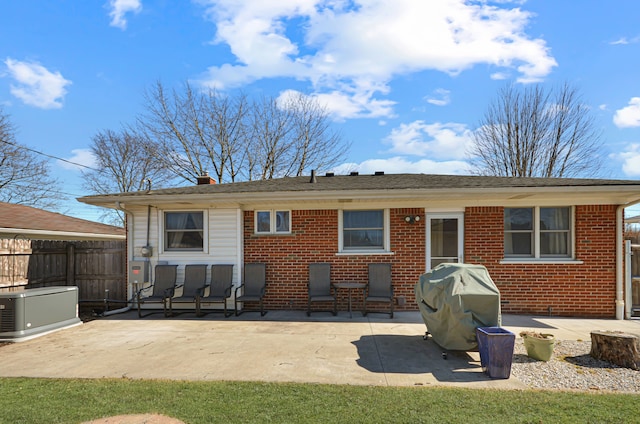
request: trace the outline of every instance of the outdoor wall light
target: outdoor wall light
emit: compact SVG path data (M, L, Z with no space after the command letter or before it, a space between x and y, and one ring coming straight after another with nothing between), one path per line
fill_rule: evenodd
M419 215L410 215L405 217L405 221L408 223L412 224L421 220Z

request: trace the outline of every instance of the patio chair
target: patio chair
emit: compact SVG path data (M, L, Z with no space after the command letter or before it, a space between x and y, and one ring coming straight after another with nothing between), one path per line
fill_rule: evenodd
M246 264L244 268L244 281L235 291L234 307L235 315L238 316L238 302L259 302L261 317L266 314L263 307L263 298L265 294L266 286L266 265L263 263L256 263L252 264Z
M196 314L197 312L197 297L203 290L206 284L207 264L190 264L185 266L185 270L184 283L175 288L182 288L182 293L178 296L173 296L169 298L169 315L174 316L173 307L173 303L191 303L196 304Z
M333 310L331 311L334 316L337 315L337 302L336 289L332 286L330 278L331 270L331 265L328 263L313 263L308 266L309 270L308 289L308 301L307 316L311 316L311 306L312 302L333 302Z
M197 296L196 301L196 312L198 316L203 316L207 314L202 312L201 303L224 303L224 316L227 317L232 314L227 314L227 300L231 295L233 280L233 264L219 264L217 265L212 265L211 274L211 280L209 286L209 292L206 297L202 293Z
M156 265L154 274L155 276L153 284L138 291L136 295L139 319L143 317L141 310L141 305L145 303L162 303L164 316L167 316L167 299L173 295L176 285L177 265ZM142 296L143 292L152 288L151 294L147 296ZM151 312L143 316L147 316L156 312Z
M385 263L378 264L368 264L368 282L365 293L363 316L366 316L368 312L367 307L369 303L388 303L390 318L393 318L394 308L393 287L391 277L391 264Z

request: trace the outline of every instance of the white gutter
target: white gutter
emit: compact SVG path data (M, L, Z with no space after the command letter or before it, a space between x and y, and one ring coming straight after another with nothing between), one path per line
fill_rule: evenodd
M550 187L515 187L441 188L418 189L412 188L331 190L310 190L243 192L217 192L210 195L206 193L153 193L124 196L112 195L77 199L82 203L111 208L114 202L141 205L186 202L200 203L204 197L210 204L228 202L243 204L268 202L307 201L322 202L326 201L339 203L347 202L385 199L391 201L414 199L426 200L433 199L445 200L470 199L484 203L496 204L512 197L524 198L543 195L552 199L556 202L560 199L570 203L573 198L586 197L584 204L621 204L638 191L638 186L572 186ZM489 197L493 202L481 202Z
M46 231L34 229L0 228L0 234L28 236L37 236L38 239L65 240L93 240L97 239L112 240L123 240L127 237L124 235L119 235L95 233L76 232L68 231Z
M633 201L618 206L616 210L616 298L615 303L617 320L623 320L625 317L624 310L625 312L624 281L624 252L623 235L624 231L623 222L624 209L637 204L640 203L640 198ZM627 301L631 301L628 298Z

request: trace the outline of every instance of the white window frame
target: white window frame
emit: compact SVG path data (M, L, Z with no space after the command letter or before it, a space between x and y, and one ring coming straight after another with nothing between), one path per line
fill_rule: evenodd
M572 206L559 206L522 206L506 207L503 209L524 208L533 209L532 236L533 238L532 255L522 256L524 255L506 255L505 250L503 245L503 263L528 262L534 261L537 262L551 262L555 263L562 262L582 262L575 260L575 208ZM569 219L568 255L541 255L540 250L540 237L541 233L540 224L540 209L544 209L548 208L569 208ZM503 228L503 242L505 233Z
M364 255L387 254L393 253L390 250L390 214L388 208L370 208L366 209L349 209L339 210L338 219L338 253L345 255ZM375 211L383 210L383 244L382 248L360 249L344 249L344 222L343 213L346 211Z
M285 209L263 209L259 210L254 210L254 233L258 235L290 234L291 234L292 230L292 211ZM258 231L258 217L259 213L269 213L270 226L269 231ZM287 231L278 231L277 226L277 214L281 212L286 212L288 216L288 222Z
M171 209L169 210L159 210L159 220L161 223L161 231L160 236L161 240L162 252L169 254L186 254L191 255L203 253L208 253L208 239L209 241L208 230L209 225L208 218L208 211L203 209L187 209L183 210L177 209ZM167 240L166 235L167 233L165 225L166 221L166 214L171 213L192 213L195 212L202 212L203 226L202 230L203 234L203 244L202 249L169 249L166 244Z
M425 237L426 243L426 268L429 272L431 270L432 254L431 236L432 228L432 219L457 219L457 230L458 234L457 247L458 252L457 259L458 263L464 263L464 212L435 212L437 213L426 212L426 233Z

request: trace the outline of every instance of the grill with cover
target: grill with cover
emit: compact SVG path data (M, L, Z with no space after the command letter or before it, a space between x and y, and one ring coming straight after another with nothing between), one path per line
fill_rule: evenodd
M469 351L477 349L476 332L476 327L492 327L501 325L500 293L484 266L478 265L451 263L442 263L431 271L422 275L415 287L415 292L420 311L428 331L436 343L444 349Z

